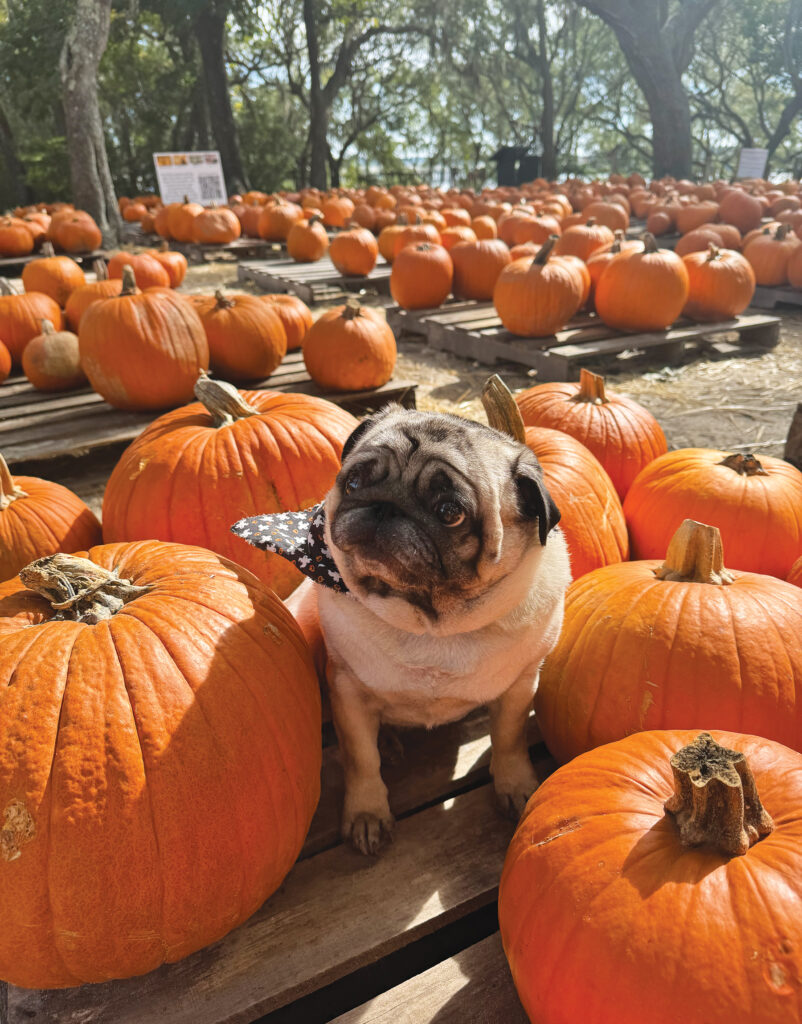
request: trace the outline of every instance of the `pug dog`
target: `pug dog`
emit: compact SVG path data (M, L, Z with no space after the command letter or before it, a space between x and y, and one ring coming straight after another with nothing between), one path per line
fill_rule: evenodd
M361 422L344 445L341 470L324 503L324 537L343 584L341 589L318 588L318 607L327 653L327 679L345 775L342 835L364 854L375 854L394 826L377 743L380 724L432 727L455 720L484 704L489 708L492 749L490 769L501 810L517 818L538 783L528 753L526 727L542 661L558 640L570 570L566 542L557 525L560 515L544 484L539 462L529 447L497 429L451 415L390 407Z

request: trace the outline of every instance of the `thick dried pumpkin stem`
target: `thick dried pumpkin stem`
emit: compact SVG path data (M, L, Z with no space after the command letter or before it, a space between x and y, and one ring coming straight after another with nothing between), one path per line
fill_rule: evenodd
M525 444L525 427L521 414L510 390L500 377L494 374L486 382L483 389L481 398L487 417L489 425L500 432L508 435L520 443Z
M735 471L740 475L750 476L759 475L769 475L760 462L752 453L738 454L729 455L718 464L725 466Z
M4 510L14 501L20 498L27 497L27 493L17 486L3 457L0 454L0 511Z
M46 240L42 245L40 251L40 258L49 258L55 256L55 251L52 242Z
M580 386L579 391L569 400L577 402L590 402L594 404L604 404L608 402L605 391L605 384L604 377L583 368L580 371Z
M37 560L20 570L20 579L27 589L34 591L49 602L55 613L54 618L92 624L111 618L127 603L148 592L148 587L135 585L132 581L119 578L116 572L107 570L89 560L73 555L58 553Z
M130 264L125 264L122 269L122 289L120 295L125 296L131 295L135 293L137 289L135 275L133 268Z
M231 308L235 305L234 301L226 296L221 289L217 289L214 294L216 301L216 309L224 309Z
M346 320L352 320L361 314L361 307L358 299L352 297L347 300L343 309L342 318Z
M644 248L644 253L650 254L658 252L659 248L655 236L649 232L644 232L643 236Z
M709 733L701 733L694 742L672 756L670 762L674 776L675 792L665 804L665 811L673 815L684 845L712 847L728 857L746 854L751 846L775 829L773 820L762 806L751 770L743 753L720 746Z
M547 262L558 239L557 234L551 234L534 257L532 265L543 265Z
M108 280L108 270L106 262L102 259L98 258L92 264L97 281Z
M53 323L48 319L43 319L41 322L41 331L42 335L51 335L56 333Z
M658 579L674 581L706 583L716 585L725 585L733 582L734 577L723 565L723 549L719 529L687 518L678 529L670 541L664 564L654 572Z
M253 415L258 415L258 410L247 403L237 389L231 384L224 381L214 380L202 372L194 387L194 395L204 406L212 417L214 427L220 427L230 425L237 420L246 418Z

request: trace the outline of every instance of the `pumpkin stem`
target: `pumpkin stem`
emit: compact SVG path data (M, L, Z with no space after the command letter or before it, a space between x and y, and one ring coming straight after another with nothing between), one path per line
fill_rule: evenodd
M723 585L732 583L734 578L731 572L724 567L722 542L718 528L686 519L675 532L669 544L664 564L655 571L656 578L666 580Z
M137 289L134 271L130 264L125 264L122 269L122 280L123 284L121 293L121 297L135 294Z
M41 322L41 331L42 335L52 335L56 333L53 323L48 319L43 319Z
M658 245L654 235L649 232L644 232L643 236L642 236L644 244L644 253L655 253L659 251Z
M19 577L26 588L37 593L49 602L55 613L54 618L92 624L109 619L127 603L148 592L149 587L135 585L132 581L120 578L115 571L109 571L87 559L61 552L36 560L20 570Z
M604 377L594 373L582 367L580 373L580 387L578 393L570 401L590 402L597 405L605 404L610 400L606 397Z
M585 226L587 227L591 227L596 225L596 219L593 217L589 217L585 222Z
M45 241L42 245L40 249L40 257L45 258L55 257L55 251L51 241Z
M168 252L169 250L169 244L167 240L165 240L167 239L163 240L160 247L160 251L163 252Z
M232 308L235 304L235 302L226 296L221 289L217 289L214 294L216 301L216 309L223 309Z
M361 311L361 307L358 299L351 297L347 301L343 309L342 318L349 321L360 315Z
M769 475L760 462L752 453L738 454L729 455L718 464L726 466L741 475L749 476L760 475Z
M247 403L237 389L229 382L214 380L202 372L194 387L194 395L203 405L212 417L213 425L217 428L230 425L236 421L258 414L258 410Z
M791 229L791 224L787 223L783 223L777 229L774 236L775 240L779 241L783 241L789 233Z
M487 416L488 422L491 427L525 445L525 426L519 409L510 390L499 375L495 374L487 379L483 388L481 399Z
M670 760L674 778L675 792L664 805L666 812L674 816L683 846L711 846L727 857L745 855L752 845L774 830L773 820L762 806L751 770L743 753L720 746L709 733L700 733L694 742L675 753Z
M27 493L17 486L3 457L0 454L0 511L4 510L14 501L23 497L27 497Z
M98 258L93 263L93 268L97 281L108 280L108 271L106 262L102 258Z
M710 262L720 258L720 247L715 244L711 242L708 247L708 251L707 262Z
M544 265L548 261L558 237L555 233L549 236L542 246L533 258L533 265Z

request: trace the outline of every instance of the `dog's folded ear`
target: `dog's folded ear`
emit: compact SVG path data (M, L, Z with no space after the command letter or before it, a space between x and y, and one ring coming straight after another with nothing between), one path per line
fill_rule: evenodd
M341 461L342 465L360 439L370 428L374 421L372 417L367 417L359 423L346 440L342 450Z
M522 515L528 519L538 519L539 537L541 545L545 545L548 533L560 522L560 512L543 482L541 469L520 461L515 470L515 481L519 499L519 507Z

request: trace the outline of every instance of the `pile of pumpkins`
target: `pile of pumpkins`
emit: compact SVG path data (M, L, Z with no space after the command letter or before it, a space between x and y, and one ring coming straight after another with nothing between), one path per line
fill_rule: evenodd
M301 300L289 295L203 294L184 295L176 292L187 271L186 257L167 248L114 254L108 262L95 261L96 280L88 282L81 267L68 256L57 256L46 242L40 257L27 263L22 277L25 293L0 296L0 382L6 378L15 364L20 366L36 389L53 391L70 390L88 384L110 404L120 409L139 410L173 408L191 399L198 373L210 369L222 377L239 381L263 381L277 369L287 352L301 348L309 374L324 389L337 392L369 390L382 386L392 377L397 356L395 338L384 317L353 300L313 321L311 311Z
M19 207L10 214L0 218L0 257L5 258L25 257L40 249L44 243L48 243L65 252L77 254L90 253L98 249L102 242L102 234L98 226L89 213L74 208L71 204L56 203Z
M279 598L290 596L300 577L291 564L232 535L229 525L243 515L312 506L330 489L355 419L336 405L309 396L240 390L199 374L195 402L157 418L130 446L111 475L104 498L102 526L71 492L42 480L13 476L0 460L0 551L12 559L0 564L0 679L9 681L0 712L0 849L1 977L29 987L59 986L142 973L214 941L247 918L280 884L299 852L319 794L320 701L312 651ZM522 1001L533 1022L620 1021L624 995L635 1020L669 1024L677 1014L713 1022L753 1020L749 992L763 978L763 1020L780 1023L796 990L802 946L798 852L802 826L802 473L779 459L703 449L668 451L664 434L649 412L586 371L578 384L541 384L516 395L525 440L538 457L559 508L576 579L567 593L564 632L542 671L535 704L542 736L562 767L534 793L510 847L501 883L499 910L503 942ZM103 781L105 816L80 813L95 802ZM725 943L735 943L727 972L720 968Z

